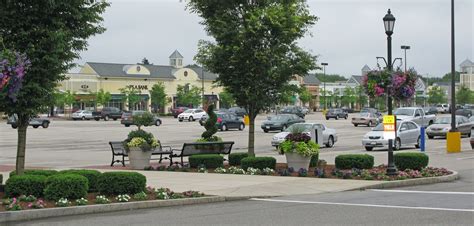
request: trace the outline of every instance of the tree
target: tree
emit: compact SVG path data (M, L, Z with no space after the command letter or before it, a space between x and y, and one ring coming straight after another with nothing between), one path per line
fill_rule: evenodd
M151 64L147 58L145 56L142 60L142 64L145 65L150 65Z
M192 105L193 107L198 106L201 102L201 88L200 88L196 86L192 86L190 89L188 84L184 85L178 85L177 88L177 95L176 93L177 99L177 104L183 106L188 106Z
M461 86L457 92L456 93L456 103L462 105L474 103L474 92L469 89L465 86Z
M24 80L22 88L17 95L18 101L14 103L1 101L0 108L8 114L18 114L18 136L16 170L16 174L23 174L25 165L26 143L26 133L30 118L43 111L45 107L53 105L54 100L53 95L58 82L64 79L64 74L74 66L73 60L79 57L79 53L87 49L87 39L92 36L104 32L105 28L100 25L103 20L101 15L110 4L104 1L77 0L73 1L58 1L0 0L0 34L6 47L26 54L31 61L31 65Z
M200 41L195 59L199 64L203 65L212 72L220 75L216 81L218 85L224 86L231 93L235 94L236 104L247 109L249 117L249 128L248 151L250 156L254 156L255 118L260 111L277 103L282 88L289 82L294 74L305 75L311 70L316 69L316 58L297 46L296 41L305 36L309 27L316 22L317 17L311 15L305 1L295 0L257 1L253 0L227 1L201 0L190 0L188 6L190 10L203 18L202 22L208 34L214 38L215 42L205 41Z
M303 105L305 105L310 102L312 98L312 94L310 93L306 87L301 87L300 90L299 94L299 98Z
M359 110L363 108L367 104L367 100L368 100L367 96L366 96L362 86L357 86L355 89L356 96L356 100L355 100L359 107Z
M132 86L128 86L124 88L120 88L119 90L123 96L122 99L123 102L128 105L129 110L133 109L136 103L140 102L141 98L140 96L141 92L140 90Z
M218 131L218 128L216 124L217 122L217 116L214 112L214 105L212 104L210 104L207 109L207 113L209 117L206 121L204 125L204 126L206 130L207 131L203 132L201 136L203 141L212 142L214 142L219 141L219 137L213 135Z
M428 103L433 105L434 104L446 103L446 98L444 90L441 87L437 86L433 86L428 92L428 97L427 101Z
M155 84L152 87L151 92L150 90L151 103L156 113L157 109L161 109L162 113L165 108L166 104L170 103L169 102L169 98L168 100L165 90L165 87L163 82L159 82Z
M354 103L355 103L357 98L356 97L354 89L353 89L350 87L345 87L343 93L344 91L343 97L342 95L341 102L343 106L346 106L352 108L353 108Z
M348 79L340 75L336 74L328 74L318 73L314 75L316 76L316 78L321 82L332 82L345 81Z
M71 93L69 90L65 92L62 92L58 90L55 90L53 94L54 101L54 105L57 106L67 106L70 108L72 107L70 106L76 102L75 93Z
M220 106L222 108L228 108L232 107L235 103L235 100L232 94L230 93L225 89L224 90L224 91L220 93L219 92Z
M95 95L96 103L102 105L100 106L105 106L109 101L110 103L110 101L112 97L109 91L106 92L102 89L100 89Z

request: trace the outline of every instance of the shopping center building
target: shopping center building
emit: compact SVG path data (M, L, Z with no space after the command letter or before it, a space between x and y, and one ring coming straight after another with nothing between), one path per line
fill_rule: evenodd
M96 109L95 100L95 94L101 89L111 94L111 100L104 107L117 107L122 110L151 110L151 106L150 91L155 83L163 82L169 102L162 112L169 112L169 109L177 106L176 96L178 84L187 88L195 86L200 88L204 87L204 98L210 102L215 102L218 106L218 95L222 91L222 87L218 87L213 84L217 77L217 75L204 70L201 67L193 65L189 66L183 66L183 57L178 51L174 51L169 58L169 65L137 64L104 63L92 62L88 62L84 64L78 73L72 73L66 74L67 79L61 82L59 87L60 91L69 91L75 95L76 101L73 107L73 111L80 109L92 110ZM129 106L123 101L124 95L120 90L131 86L139 90L140 101L133 106Z

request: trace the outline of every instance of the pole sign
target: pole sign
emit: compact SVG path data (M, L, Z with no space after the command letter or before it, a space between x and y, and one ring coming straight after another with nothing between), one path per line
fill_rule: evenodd
M389 139L395 139L395 119L394 115L385 115L383 118L384 133L383 134L384 138Z

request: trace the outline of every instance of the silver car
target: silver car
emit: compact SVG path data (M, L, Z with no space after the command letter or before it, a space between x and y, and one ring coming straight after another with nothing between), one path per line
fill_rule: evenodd
M86 110L79 110L73 113L72 114L72 119L75 120L89 120L94 118L92 114L92 111Z
M437 119L436 119L434 123L426 129L426 133L429 139L432 139L436 136L446 136L447 132L451 129L451 116L444 116ZM461 135L465 135L470 138L471 132L471 128L473 127L473 123L469 121L469 119L464 116L458 115L456 115L456 127L461 134Z
M395 150L399 150L403 146L413 145L417 148L419 148L420 140L420 127L416 123L409 121L397 121L396 138L393 143ZM375 148L388 148L388 139L385 137L384 139L384 130L383 123L379 123L373 130L369 132L364 136L362 140L362 144L367 151L371 151Z
M292 127L300 126L304 126L305 130L305 134L306 133L310 134L310 131L314 131L316 129L322 129L323 139L323 144L327 147L333 147L338 138L337 135L336 130L329 128L328 128L322 124L316 123L297 123L292 125L282 132L275 134L272 139L271 144L272 146L277 147L282 143L293 128Z

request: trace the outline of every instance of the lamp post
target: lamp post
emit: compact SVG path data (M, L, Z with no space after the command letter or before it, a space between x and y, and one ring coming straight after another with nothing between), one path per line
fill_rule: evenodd
M451 74L452 78L451 83L451 128L450 132L457 132L455 114L456 109L455 94L455 42L455 36L454 9L454 0L451 0ZM448 142L449 146L450 142Z
M387 13L383 18L384 26L385 28L385 32L387 36L387 68L389 72L391 72L393 68L392 67L393 64L392 59L392 55L391 36L393 33L394 26L395 22L395 18L391 13L390 9L389 8ZM394 164L393 155L393 139L389 139L388 142L388 163L387 172L386 170L387 175L394 175L398 172ZM392 102L391 93L389 92L390 88L388 88L387 102L388 108L388 115L392 115ZM395 121L395 131L396 129L396 119Z
M407 72L407 62L406 51L410 49L410 46L404 45L402 45L401 48L402 49L404 50L404 60L405 58L404 62L405 70L403 71Z
M326 89L326 76L325 69L327 65L328 67L328 63L321 63L321 64L323 67L323 76L324 82L323 80L324 100L324 114L325 114L327 107L326 94L327 96Z
M204 73L203 66L201 66L201 72L202 88L202 108L204 109L205 102L204 89Z

